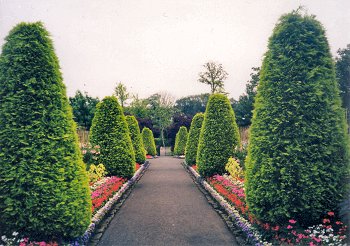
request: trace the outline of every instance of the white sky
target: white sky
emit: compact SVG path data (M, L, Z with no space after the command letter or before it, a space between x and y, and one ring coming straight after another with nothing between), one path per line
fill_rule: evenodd
M203 64L210 60L221 63L229 75L224 87L236 100L244 91L246 82L250 79L251 67L261 65L262 57L267 48L267 42L278 19L283 14L289 12L301 5L305 6L310 14L314 14L326 29L333 56L339 48L344 48L350 41L350 0L342 0L196 0L80 0L0 0L0 45L4 43L4 38L16 23L23 22L42 21L52 36L69 96L74 95L76 90L88 91L88 95L102 97L113 94L113 89L119 81L123 82L130 92L139 94L143 98L160 91L168 91L177 98L189 95L210 92L209 86L200 84L197 80Z

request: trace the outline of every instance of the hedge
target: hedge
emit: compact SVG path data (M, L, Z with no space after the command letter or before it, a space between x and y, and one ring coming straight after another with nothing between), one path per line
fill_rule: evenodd
M181 126L179 129L178 133L176 134L174 150L174 154L177 155L184 155L185 153L186 144L188 135L187 129L185 126Z
M35 23L21 23L14 27L5 39L0 60L0 212L0 235L8 235L15 231L19 233L18 237L27 237L31 240L63 240L81 236L89 225L91 217L91 202L88 178L79 147L76 128L59 67L59 63L49 34L41 22Z
M296 10L281 17L269 39L268 50L263 61L250 134L250 143L248 151L246 174L246 198L250 210L259 220L274 223L287 223L289 218L294 218L304 226L316 223L325 212L335 210L338 204L343 198L348 185L345 179L349 172L349 144L347 140L344 112L341 108L339 93L336 82L334 64L323 26L312 16L299 14Z
M140 164L144 163L146 158L145 155L146 155L139 126L138 122L134 116L126 116L126 121L127 121L130 133L130 135L134 150L135 154L135 158L136 162Z
M104 164L109 175L128 178L132 177L135 171L135 155L127 123L122 108L119 104L117 98L113 96L107 96L97 106L94 118L93 119L91 128L90 141L93 145L100 145L100 153L99 162Z
M156 149L155 142L154 138L153 133L149 128L145 127L144 127L142 131L142 136L144 147L146 151L146 154L153 156L157 155L156 154Z
M237 124L236 123L235 116L229 100L225 95L219 94L214 94L210 96L205 113L203 123L200 134L199 139L197 156L196 160L199 173L203 176L209 177L215 174L223 174L225 171L225 166L229 159L233 154L233 150L240 145L240 138Z
M192 165L196 164L196 158L197 154L199 137L202 125L204 118L204 114L202 113L197 113L192 120L192 121L189 132L188 139L186 144L185 155L186 164L188 165Z

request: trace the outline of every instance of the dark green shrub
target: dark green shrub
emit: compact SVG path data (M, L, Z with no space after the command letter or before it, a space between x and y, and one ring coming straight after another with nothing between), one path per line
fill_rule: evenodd
M153 156L157 155L156 154L156 149L154 137L152 132L149 128L145 127L144 127L142 131L142 136L144 147L146 151L146 154Z
M192 165L196 164L196 160L198 145L198 143L200 132L204 118L204 114L202 113L197 113L192 120L191 126L189 132L188 139L186 144L185 155L186 164L191 166Z
M135 171L135 154L131 140L128 126L122 109L118 102L117 98L113 96L109 96L104 98L97 106L94 118L92 122L90 140L93 145L100 145L100 153L99 162L104 164L109 175L113 175L128 178L132 177Z
M198 166L199 173L203 176L209 177L215 174L223 174L225 171L225 166L230 156L232 156L234 148L240 145L240 138L237 123L236 125L235 116L232 108L230 102L227 97L221 94L214 94L210 96L207 106L200 134L196 161Z
M312 16L302 16L296 11L281 17L269 40L268 51L264 58L250 133L250 142L246 164L246 198L251 212L260 220L276 223L286 223L289 217L296 219L304 225L311 224L320 218L322 213L334 210L343 197L347 185L344 181L349 169L349 152L346 134L344 112L341 108L339 94L335 77L335 71L324 29L320 23Z
M184 155L185 153L186 144L188 135L187 129L185 126L181 126L177 134L176 135L174 150L174 154L177 155Z
M142 138L139 127L138 122L134 116L126 116L126 121L127 121L133 146L134 149L136 162L140 164L144 163L146 158L145 155L146 155L145 150L143 144Z
M88 178L79 148L76 126L73 120L72 110L69 104L59 67L59 62L54 50L52 42L42 23L22 23L14 27L6 38L0 59L0 230L1 234L7 234L16 231L22 236L35 240L67 239L82 235L90 223L91 215L91 202Z

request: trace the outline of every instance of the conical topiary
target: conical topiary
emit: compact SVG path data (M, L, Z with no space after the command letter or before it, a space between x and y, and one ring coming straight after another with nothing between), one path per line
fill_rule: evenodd
M219 94L214 94L210 96L205 113L199 139L197 156L196 160L199 173L203 176L209 177L215 174L221 174L225 172L225 166L228 160L233 154L233 149L240 145L240 138L237 124L236 123L235 116L229 100L225 95Z
M176 134L174 150L174 154L177 155L184 155L185 153L186 144L188 135L187 129L185 126L181 126L179 129L178 133Z
M135 154L135 158L137 163L141 164L145 162L145 155L146 155L139 126L138 122L134 116L126 116L126 120L128 124L129 129L132 142Z
M186 144L185 155L186 165L191 165L196 164L196 159L198 147L198 143L200 132L204 118L204 114L202 113L197 113L192 120L191 126L189 132L188 139Z
M92 144L100 146L100 153L99 162L104 164L109 175L113 175L121 177L130 178L132 177L135 171L135 155L127 123L122 109L118 102L117 98L113 96L107 96L97 106L94 118L92 123L91 130L90 140Z
M341 108L338 88L336 82L334 64L329 48L324 29L314 16L302 15L295 11L281 17L269 41L268 50L264 58L250 133L250 143L248 151L246 175L246 198L250 210L259 220L275 223L288 223L288 219L293 218L305 225L314 224L326 211L333 211L342 199L346 188L345 178L349 173L349 152L346 134L344 112Z
M155 140L154 139L153 133L149 128L145 127L144 127L142 131L142 136L144 147L146 151L146 154L153 156L157 155L156 154Z
M90 223L91 215L91 202L88 178L79 148L75 125L63 82L58 59L55 54L52 42L42 23L22 23L13 28L5 40L0 60L0 229L1 235L18 231L19 236L27 237L31 240L59 240L73 238L82 235Z

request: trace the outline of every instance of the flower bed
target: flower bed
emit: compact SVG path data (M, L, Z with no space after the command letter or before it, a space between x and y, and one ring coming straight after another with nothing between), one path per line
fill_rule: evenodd
M257 245L285 244L288 245L307 245L311 246L324 245L345 245L346 234L346 228L341 221L335 219L334 212L328 212L320 224L310 227L306 229L299 226L296 220L290 219L288 224L283 226L277 225L273 225L260 223L249 214L248 207L245 202L244 182L234 179L230 176L226 175L215 175L206 181L201 178L197 171L197 166L189 167L191 172L202 184L220 204L233 219L236 225L240 227L250 241Z
M92 205L92 209L93 217L90 225L82 237L78 238L69 244L72 245L86 245L89 240L93 234L97 225L101 222L104 217L127 189L139 180L144 170L148 169L149 162L144 163L146 164L141 165L136 163L136 171L133 177L128 180L114 176L110 177L105 177L90 186L91 192ZM55 242L30 242L28 238L20 239L16 238L17 233L13 233L14 238L7 238L4 236L2 236L2 240L6 243L10 245L31 246L37 245L42 246L54 246L59 245Z
M126 181L126 179L121 178L114 176L110 177L103 178L98 186L92 186L91 189L92 210L92 214L95 214L96 210L103 206L108 199L116 192L120 189L120 188Z
M143 165L136 164L136 168L137 170L132 178L130 179L121 186L117 193L116 193L111 197L109 199L94 215L91 221L91 223L87 230L85 232L83 236L79 238L72 242L71 241L71 245L86 245L89 240L93 234L97 225L101 222L106 214L110 211L113 206L120 198L125 191L136 182L139 180L143 172L143 171L147 169L150 163L146 161Z

